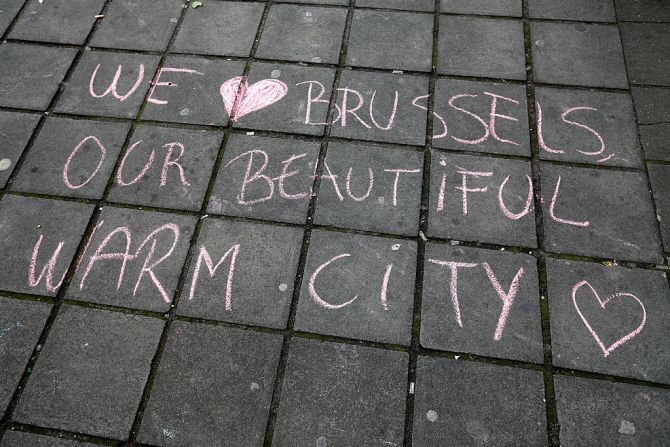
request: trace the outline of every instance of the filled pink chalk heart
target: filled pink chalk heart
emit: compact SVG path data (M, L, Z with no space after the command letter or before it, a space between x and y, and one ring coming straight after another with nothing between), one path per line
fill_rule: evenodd
M642 330L646 322L646 310L642 302L633 294L622 292L618 292L610 296L603 301L594 288L585 280L578 283L573 287L572 294L573 303L576 310L586 327L593 337L602 351L605 357L608 357L610 353L639 334ZM642 311L642 318L640 324L632 331L623 336L610 345L606 346L581 311L577 303L577 293L583 286L587 286L592 292L601 308L605 310L609 302L615 299L625 299L634 301L638 304Z
M273 79L265 79L249 85L246 77L240 76L230 79L223 83L220 88L220 93L223 100L225 109L231 119L235 121L248 114L265 108L279 101L286 95L288 88L284 82Z

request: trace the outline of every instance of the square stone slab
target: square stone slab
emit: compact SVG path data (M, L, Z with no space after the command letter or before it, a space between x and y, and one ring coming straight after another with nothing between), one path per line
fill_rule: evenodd
M653 24L623 23L620 25L621 37L626 57L626 63L631 84L645 84L670 86L670 24Z
M561 427L561 444L566 445L577 445L596 440L607 440L607 445L620 446L640 445L659 446L670 443L670 426L667 422L670 411L670 391L620 383L613 383L592 379L563 376L554 377L559 422Z
M530 156L530 146L526 94L526 86L503 83L479 82L465 80L447 79L440 79L436 81L435 94L435 107L433 121L433 145L439 148L524 156Z
M641 124L652 124L664 122L670 122L670 89L654 87L631 87L631 91L635 105L638 122Z
M102 211L97 224L78 265L73 281L65 298L104 304L163 312L169 309L189 246L196 221L195 217L122 208L106 207Z
M238 56L248 57L252 47L264 8L263 3L247 3L235 1L218 1L209 3L206 8L188 8L184 19L176 37L172 50L177 52L201 54Z
M409 345L411 336L417 244L410 241L316 230L312 232L294 329L337 336L362 339L379 342Z
M664 22L670 21L670 10L668 6L667 0L637 0L633 1L625 0L615 0L619 20L624 21L660 22Z
M182 292L178 309L179 315L277 328L286 328L303 236L303 229L215 219L205 219L203 224L190 265L187 279Z
M97 445L76 440L64 439L24 432L8 430L0 443L0 447L23 447L27 446L36 447L94 447Z
M531 22L531 31L534 80L538 82L596 87L627 88L628 84L620 38L616 26L596 24L547 22Z
M177 321L171 326L161 363L153 386L138 438L142 442L170 446L193 445L260 445L264 438L282 342L282 336Z
M64 90L55 108L55 112L126 118L135 118L148 90L159 60L158 56L143 54L108 52L104 51L85 51L70 78L66 83ZM118 72L119 76L117 84L113 83Z
M63 196L97 199L101 198L109 179L130 127L129 123L108 122L57 117L48 117L23 163L20 171L12 186L12 190Z
M401 445L403 441L407 379L407 367L408 357L407 353L365 347L294 338L291 344L272 446L320 445Z
M670 322L667 317L670 307L670 296L666 273L658 271L606 266L590 263L549 259L547 263L547 278L550 309L553 364L563 367L670 384L670 348L666 341L666 335L670 329Z
M26 1L24 0L5 0L0 6L0 35L4 34L11 23L14 19L16 15L21 9Z
M628 94L536 87L535 92L538 117L538 137L540 149L540 158L592 164L634 167L643 167L643 156L638 138L632 101Z
M275 0L275 3L284 3L291 2L289 3L311 4L317 4L334 5L349 6L349 0Z
M495 357L543 363L543 345L541 327L536 258L525 254L513 253L429 243L426 248L423 287L421 334L421 343L423 347Z
M135 129L126 152L117 171L108 199L115 202L196 211L201 209L213 168L223 137L223 133L206 131L150 126L140 126Z
M13 418L19 422L119 439L127 439L142 394L164 325L162 320L127 314L65 305L60 311L17 407Z
M23 373L24 369L30 358L48 317L52 306L48 304L25 300L19 300L0 296L0 306L3 310L0 314L0 361L3 366L0 370L0 411L4 414Z
M546 445L547 441L543 378L541 372L444 358L419 357L417 367L413 438L413 446L464 445Z
M657 160L670 162L670 144L667 137L670 133L670 122L666 123L661 123L654 125L640 125L639 127L641 143L644 149L646 159L651 160Z
M107 9L103 18L93 36L90 45L94 47L117 48L136 50L146 50L161 51L165 50L175 27L182 12L182 8L188 6L181 0L156 0L149 2L138 2L134 0L115 0Z
M351 143L331 142L329 144L318 195L315 219L315 224L328 225L370 231L414 236L418 234L423 172L423 153L389 147L367 146Z
M435 4L434 0L356 0L356 7L365 7L382 8L402 10L407 10L429 12L433 12L435 9Z
M292 65L255 62L252 66L248 78L248 89L237 109L234 127L313 135L324 135L324 125L327 121L328 110L335 73L332 68L307 67ZM267 88L277 94L274 98L254 104L258 99L258 92ZM286 92L284 96L272 103L282 92Z
M100 14L106 0L58 0L46 2L37 0L29 0L15 24L9 37L13 39L17 39L79 45L83 44L91 29L96 21L95 15Z
M594 22L598 21L607 22L616 22L617 20L613 0L592 0L588 2L583 2L579 0L563 0L559 2L552 0L528 0L529 16L533 18L584 21Z
M444 13L492 15L522 17L522 0L441 0L441 11Z
M546 247L548 251L590 256L655 263L662 261L660 240L645 173L589 169L543 164L541 168L541 185L543 197L543 215Z
M93 211L93 206L67 201L52 200L9 195L5 195L0 202L0 252L12 256L0 256L0 283L2 289L17 292L53 296L57 293ZM31 264L35 265L31 275Z
M149 96L148 101L142 113L142 119L197 124L225 126L228 121L228 115L220 92L223 84L238 76L242 75L244 68L244 62L181 56L168 56L156 77L156 86ZM238 88L229 89L232 103Z
M428 227L428 235L434 237L528 247L536 247L536 237L530 163L525 161L455 154L447 154L433 150L431 164L430 201Z
M666 252L670 252L670 165L652 164L648 164L648 168L657 215Z
M331 136L367 140L417 145L424 145L426 132L426 113L428 89L428 77L400 74L346 70L342 72L337 95L335 116L332 120Z
M12 172L17 162L24 150L40 118L38 114L28 114L5 111L0 111L0 147L2 147L2 155L0 155L0 188L4 187Z
M0 47L0 58L3 62L0 66L0 106L44 110L48 107L76 54L76 49L12 43L3 43Z
M313 177L319 155L320 145L315 142L310 142L294 139L284 139L234 134L229 136L208 207L208 213L220 214L300 224L305 224L312 189Z
M256 55L259 58L334 64L338 63L347 13L346 8L329 8L310 6L284 5L271 5L267 18Z
M438 72L442 74L496 78L526 80L523 26L520 20L459 16L440 16Z
M369 67L430 72L432 67L433 15L402 12L396 12L372 10L355 10L352 22L346 61L348 65L363 67Z

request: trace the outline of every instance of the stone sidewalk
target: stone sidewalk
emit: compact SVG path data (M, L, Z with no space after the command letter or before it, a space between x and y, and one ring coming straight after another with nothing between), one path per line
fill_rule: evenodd
M670 4L667 0L274 0L263 1L181 0L0 0L0 446L225 446L670 445L670 289L667 275L670 233Z

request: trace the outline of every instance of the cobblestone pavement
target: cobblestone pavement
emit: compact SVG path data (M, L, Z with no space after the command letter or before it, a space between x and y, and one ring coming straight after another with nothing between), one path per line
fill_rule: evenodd
M296 0L285 1L159 0L0 0L0 446L184 445L233 446L670 445L670 289L667 276L670 241L670 5L667 0Z

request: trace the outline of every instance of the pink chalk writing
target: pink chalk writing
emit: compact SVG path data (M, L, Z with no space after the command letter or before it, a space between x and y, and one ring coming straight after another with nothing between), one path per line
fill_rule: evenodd
M458 297L458 268L473 268L478 265L475 263L453 262L434 259L429 259L429 262L439 265L448 267L451 271L450 290L450 296L454 309L456 321L461 328L463 327L459 302Z
M482 265L486 271L487 276L503 303L503 307L498 321L494 335L494 340L500 340L512 305L519 289L519 283L524 274L524 270L522 267L518 270L513 279L507 292L505 292L488 263L484 262Z
M360 202L366 199L371 193L374 182L374 174L371 168L368 168L368 185L367 190L364 195L359 197L355 196L351 191L350 183L351 179L352 169L354 169L350 167L347 173L346 180L346 191L349 196L355 201Z
M96 76L101 64L98 63L92 74L89 83L89 92L92 97L97 98L101 98L106 96L110 93L117 99L122 102L129 98L139 87L144 77L144 71L145 69L143 64L139 64L139 70L137 78L134 84L125 95L118 94L117 88L123 69L122 65L118 65L116 72L111 84L108 87L102 94L99 94L94 91L94 87Z
M215 265L205 246L201 246L194 270L189 295L189 300L193 300L195 294L196 286L199 276L202 263L204 261L210 277L214 276L217 270L230 255L230 260L226 284L225 297L225 310L229 312L232 311L232 295L233 279L235 271L237 257L240 250L240 245L236 244L231 247L219 260Z
M220 87L220 93L223 100L225 109L231 120L236 121L245 115L265 108L275 103L283 98L288 93L288 88L286 84L281 81L274 79L264 79L249 86L247 77L238 76L223 83Z
M325 92L325 88L322 83L314 80L309 80L311 81L306 81L297 83L296 86L307 84L308 86L306 108L304 124L313 125L323 125L328 124L324 122L316 123L311 122L312 106L313 103L318 103L323 104L324 111L328 108L329 101L322 98ZM312 95L313 85L317 85L320 89L319 93L315 97Z
M556 216L555 211L555 207L559 192L561 181L561 177L559 174L553 195L551 201L549 211L550 217L555 221L564 224L574 226L582 227L586 227L590 225L590 221L575 221L561 218Z
M471 176L477 178L485 177L489 177L493 175L493 172L483 172L469 171L459 167L457 172L462 176L462 185L455 188L462 191L462 207L464 216L468 214L468 192L485 192L488 190L488 186L481 188L468 188L467 183L467 176ZM444 196L443 192L441 195Z
M503 213L506 217L512 220L519 220L530 212L532 202L533 198L533 192L532 179L527 174L528 189L528 193L525 205L521 212L517 213L511 212L505 204L503 197L503 190L508 181L511 176L507 176L501 184L498 189L498 200L499 206Z
M183 144L178 142L170 142L161 146L166 149L166 153L161 170L160 181L159 186L166 186L171 166L176 170L181 184L185 189L191 186L185 176L185 171L180 162L185 152L185 148ZM131 157L135 150L143 141L139 140L129 146L119 165L116 175L116 183L120 186L130 186L140 181L147 173L151 168L156 157L156 151L152 149L146 162L138 174L131 180L126 180L124 176L124 172L128 158ZM180 152L174 159L175 148Z
M308 284L308 292L311 298L320 306L324 308L333 310L342 308L354 302L358 297L358 295L354 296L352 299L341 304L332 304L322 299L315 289L315 284L317 277L322 270L338 259L346 258L352 256L348 253L343 253L334 257L317 267L310 277Z
M37 267L37 260L44 235L40 234L34 246L28 272L28 283L29 287L33 288L39 285L39 284L46 275L45 284L46 289L51 292L56 292L60 287L65 277L65 271L58 282L54 284L54 270L58 261L59 256L66 241L60 241L49 260L42 268L38 277L36 279L35 274Z
M167 72L178 73L183 73L203 75L203 73L197 71L192 69L184 68L176 68L164 67L159 69L155 78L152 84L148 97L147 101L154 104L163 105L168 104L168 101L164 100L157 99L153 97L156 87L162 86L171 87L176 87L179 85L172 82L168 82L160 81L162 74Z
M99 171L104 161L106 154L106 149L96 136L87 136L79 143L77 145L70 154L67 159L63 169L63 181L67 188L74 190L81 188L88 184L95 176ZM85 145L89 141L94 141L100 152L100 158L96 167L86 180L77 185L71 183L68 172L73 159Z
M465 97L475 98L478 95L468 94L460 94L451 97L448 102L449 106L467 115L472 117L480 123L484 129L484 134L480 137L476 139L472 140L464 139L456 137L452 135L451 137L456 141L463 144L474 145L480 144L488 138L490 134L489 126L483 119L476 114L470 111L460 107L454 105L455 100Z

